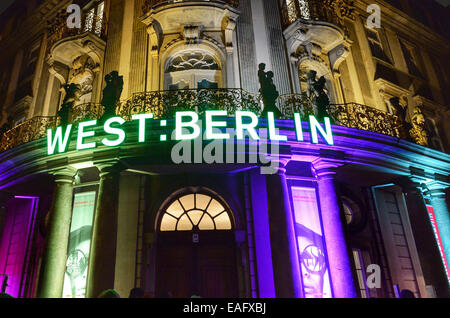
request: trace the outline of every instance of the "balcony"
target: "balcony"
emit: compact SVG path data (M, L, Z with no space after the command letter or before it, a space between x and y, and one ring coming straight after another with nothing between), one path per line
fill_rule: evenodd
M107 23L104 15L102 16L87 14L82 18L81 28L69 28L67 24L67 17L63 15L57 17L52 21L48 21L48 50L51 50L56 43L64 39L78 36L90 34L95 36L103 40L106 40Z
M261 116L263 106L261 96L249 93L241 89L199 89L193 90L159 91L136 93L127 100L121 102L116 111L117 115L130 122L132 114L147 113L153 113L156 119L167 119L174 118L175 111L195 111L201 115L207 110L211 109L218 110L226 110L231 115L240 110L251 111ZM328 107L328 113L332 123L336 125L388 135L393 137L407 139L402 136L409 136L407 132L397 116L385 112L371 107L355 103L333 104ZM59 117L35 117L23 123L4 133L1 139L0 150L2 152L28 142L42 138L46 136L47 129L53 129L59 125ZM300 113L304 118L315 113L313 105L303 95L297 94L281 95L278 99L278 107L282 113L282 119L293 120L293 113ZM75 106L70 117L70 122L75 123L86 120L92 120L101 118L104 112L103 106L99 104L90 103Z
M239 0L210 0L212 1L206 0L146 0L143 6L143 13L145 14L157 7L183 2L187 3L192 2L216 2L222 4L224 4L237 8L239 7Z
M344 22L344 18L348 18L353 19L353 0L285 0L285 1L282 7L282 24L285 29L298 20L305 22L314 24L314 22L326 22L337 26L346 32L346 28Z

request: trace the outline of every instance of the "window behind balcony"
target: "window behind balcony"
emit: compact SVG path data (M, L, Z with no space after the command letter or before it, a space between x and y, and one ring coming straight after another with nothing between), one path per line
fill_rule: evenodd
M188 89L216 89L221 87L222 79L222 74L220 65L217 58L208 52L201 50L191 50L178 53L170 58L166 64L165 79L165 89L173 90Z
M85 11L84 30L84 32L93 32L98 36L100 36L102 31L102 27L104 16L104 1L97 3L96 4Z
M294 21L298 18L307 19L305 20L310 19L310 14L308 1L306 0L286 0L286 6L288 14L289 20L289 21L293 22Z

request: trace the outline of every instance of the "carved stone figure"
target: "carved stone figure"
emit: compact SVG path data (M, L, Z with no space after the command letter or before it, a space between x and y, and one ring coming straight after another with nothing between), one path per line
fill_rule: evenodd
M326 117L330 117L327 110L330 104L328 96L325 90L326 79L323 75L316 81L316 75L317 75L316 71L312 70L307 74L308 84L308 90L310 97L313 96L312 103L316 106L317 110L317 119L322 120Z
M73 84L67 84L63 85L62 89L65 91L65 96L59 111L58 112L58 116L60 117L61 121L61 125L64 126L68 124L71 111L75 102L79 100L81 89L80 85L72 83Z
M424 146L428 146L428 134L426 130L425 123L425 118L420 107L415 107L411 121L412 127L409 131L411 138L418 144Z
M80 103L89 102L93 88L93 84L95 76L95 73L99 71L99 66L95 64L93 60L86 54L84 54L77 57L72 63L72 67L69 74L69 83L79 84L81 87L80 99Z
M406 98L403 99L403 103L401 103L400 98L396 97L394 97L390 99L391 106L392 105L396 111L397 119L396 123L396 127L399 133L400 138L405 139L409 139L409 135L408 133L412 127L410 123L408 123L406 119L407 115L407 111L408 107Z
M123 76L120 76L116 70L105 76L106 86L103 91L103 98L101 102L105 109L104 116L103 114L103 119L107 119L116 115L116 107L122 93L124 81L123 83Z
M281 113L276 106L276 101L279 96L279 92L277 91L276 87L273 82L273 78L274 74L273 71L265 72L265 63L261 63L259 66L258 75L260 86L260 93L261 93L264 105L263 113L263 117L267 117L267 112L273 112L275 118L281 118Z

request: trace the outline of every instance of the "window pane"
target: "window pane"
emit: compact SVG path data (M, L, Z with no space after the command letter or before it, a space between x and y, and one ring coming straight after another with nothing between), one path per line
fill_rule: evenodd
M350 224L352 221L353 217L353 213L349 206L344 202L343 201L343 206L346 222L348 224Z
M207 210L208 213L213 217L214 217L219 214L225 210L223 206L217 201L214 199L213 199L210 204Z
M183 197L179 199L179 200L186 211L193 209L194 209L195 205L194 204L194 194L190 194L190 195L183 196Z
M174 217L178 218L184 213L184 209L183 208L179 202L178 200L171 204L171 205L167 210L167 212L174 216Z
M193 227L191 222L187 216L186 214L180 218L177 226L177 230L180 231L188 231L192 230Z
M204 213L203 211L196 210L188 212L188 215L194 225L197 225L199 222Z
M168 214L165 214L162 219L160 229L162 231L175 231L176 227L177 219L176 219Z
M206 195L200 194L196 194L196 208L198 209L205 210L207 207L212 198Z
M202 219L200 223L199 224L199 229L202 230L214 230L214 223L210 216L206 214L205 214Z
M226 212L225 212L221 214L214 219L216 224L216 229L219 230L229 230L233 227L231 227L231 222L229 216Z

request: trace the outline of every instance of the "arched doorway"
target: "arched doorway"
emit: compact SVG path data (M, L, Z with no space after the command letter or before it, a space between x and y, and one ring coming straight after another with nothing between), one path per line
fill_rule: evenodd
M206 190L198 192L194 191L184 191L169 198L160 210L157 227L156 288L156 297L163 297L169 292L175 298L188 298L194 295L209 298L225 298L238 296L235 244L234 233L235 226L232 213L224 200L218 196Z

